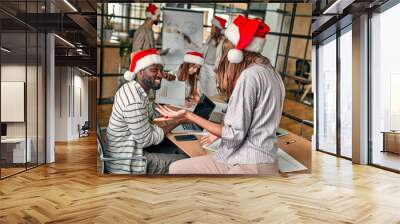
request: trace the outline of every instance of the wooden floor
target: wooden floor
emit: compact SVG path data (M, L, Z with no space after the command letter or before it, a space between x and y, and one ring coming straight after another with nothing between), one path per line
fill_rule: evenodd
M287 178L262 176L258 177L145 177L123 176L98 176L96 172L96 144L94 136L65 144L56 144L56 163L39 167L0 181L0 223L178 223L386 223L400 223L400 175L368 166L353 165L349 161L318 152L313 153L313 174L294 174Z

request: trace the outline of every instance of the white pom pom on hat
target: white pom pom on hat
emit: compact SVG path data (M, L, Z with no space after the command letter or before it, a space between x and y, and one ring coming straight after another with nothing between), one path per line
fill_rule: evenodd
M160 10L155 5L150 3L147 7L146 10L145 15L146 13L146 18L149 18L154 21L157 19L158 15L160 15Z
M238 49L232 49L228 51L228 55L227 55L229 62L234 63L232 64L236 64L242 62L243 58L243 51L242 51Z
M125 72L124 75L124 79L128 81L130 81L134 80L135 76L136 75L132 72L130 72L129 70Z

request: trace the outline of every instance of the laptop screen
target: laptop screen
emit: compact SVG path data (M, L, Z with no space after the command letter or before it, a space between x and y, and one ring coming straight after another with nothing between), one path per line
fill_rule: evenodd
M203 118L208 120L210 116L216 105L205 95L203 93L202 95L199 102L195 108L194 113Z
M7 124L5 123L1 123L1 136L7 136Z

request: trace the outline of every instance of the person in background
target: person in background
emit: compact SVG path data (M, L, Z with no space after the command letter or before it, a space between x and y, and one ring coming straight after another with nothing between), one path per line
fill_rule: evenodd
M181 64L176 72L177 78L180 81L186 81L186 86L185 97L187 102L187 106L197 103L200 99L200 93L198 89L197 81L199 73L201 67L204 63L204 59L201 53L197 52L187 52L184 57L184 62Z
M214 96L218 94L216 83L217 83L215 75L215 65L219 60L217 52L218 45L221 45L223 40L224 40L223 31L225 28L226 20L218 16L214 16L210 23L212 23L210 35L201 48L193 42L191 40L187 35L183 34L185 42L187 42L187 48L198 52L202 52L204 56L205 62L200 71L200 86L201 92L208 96Z
M260 54L265 42L265 37L270 29L264 22L258 19L249 19L239 14L224 32L227 39L223 42L221 60L217 70L218 80L221 91L230 97L223 125L214 123L186 110L174 111L167 107L158 107L157 109L167 120L186 119L200 126L209 132L209 136L201 139L201 144L210 144L219 138L221 142L215 154L185 159L172 163L169 170L170 174L270 174L277 175L279 171L277 161L277 138L275 134L280 122L285 92L284 86L279 74L272 66L268 59Z
M138 51L147 49L151 48L155 48L155 44L154 33L152 29L153 25L157 25L159 23L160 19L160 10L153 4L149 4L146 10L145 14L146 18L144 23L136 30L133 37L132 52L134 53Z
M161 128L151 123L156 115L153 107L148 98L148 94L151 89L156 90L160 88L163 68L163 61L157 50L152 49L143 50L138 52L132 56L130 67L124 76L134 77L131 81L121 86L116 93L107 131L106 137L107 141L107 147L105 154L110 157L131 157L137 155L146 157L147 161L147 171L143 161L135 161L125 160L116 162L110 161L106 161L106 168L110 173L127 174L137 174L141 173L150 174L167 174L169 166L172 162L180 159L187 158L184 154L178 154L177 147L167 140L163 141L166 134L176 127L180 122L176 121L166 126Z

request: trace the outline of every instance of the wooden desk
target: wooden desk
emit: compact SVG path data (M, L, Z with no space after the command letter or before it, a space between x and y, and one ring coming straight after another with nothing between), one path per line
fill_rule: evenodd
M400 154L400 132L398 131L383 131L381 132L383 135L383 148L382 152L390 152L398 154Z
M25 138L7 138L5 139L1 139L2 153L2 154L0 159L4 159L5 163L12 164L23 164L27 162L31 162L32 160L32 155L31 151L32 145L32 140L28 137L25 141ZM24 146L27 144L27 147Z
M287 153L309 169L306 171L299 171L302 173L311 173L311 145L310 141L306 140L306 139L289 132L289 134L278 138L278 147L285 151ZM181 134L175 134L170 133L166 136L170 140L182 150L186 154L191 157L201 156L213 153L203 148L200 144L198 140L192 141L176 141L175 136L178 135L183 135ZM199 135L195 135L199 139L203 136Z

